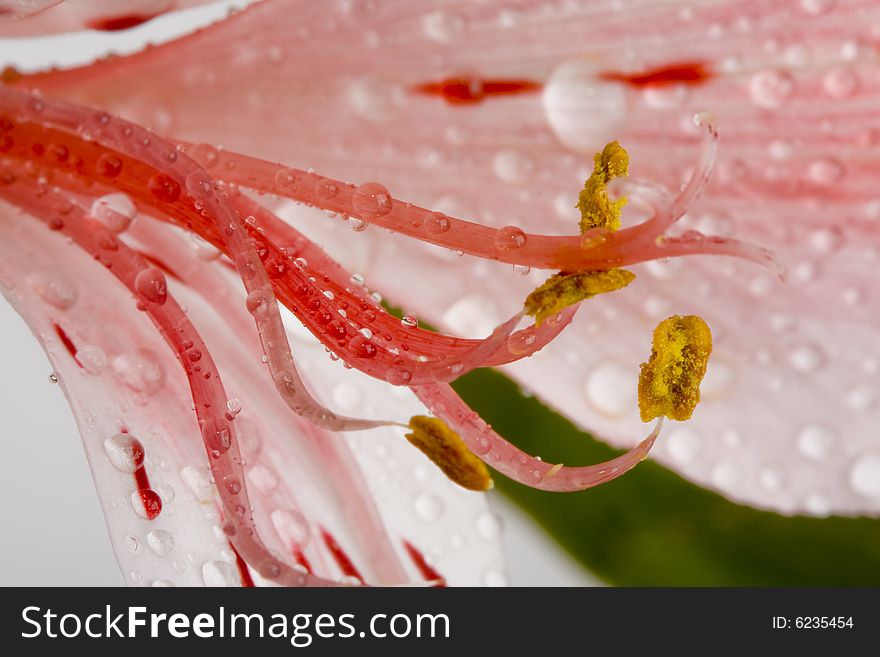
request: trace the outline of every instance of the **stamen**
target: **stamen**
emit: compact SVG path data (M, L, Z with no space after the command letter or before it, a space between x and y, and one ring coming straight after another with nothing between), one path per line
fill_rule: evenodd
M700 400L699 385L706 372L708 359L712 349L712 338L710 329L703 319L695 315L683 316L674 315L661 322L654 331L651 357L641 365L638 387L638 396L641 419L646 422L657 417L664 415L671 419L681 421L689 419Z
M577 206L581 213L580 229L582 234L591 229L600 228L613 232L619 229L621 224L620 217L622 208L628 202L625 197L611 202L606 192L607 183L614 178L627 175L629 160L628 154L616 140L607 144L602 151L594 156L594 169L579 195Z
M548 317L584 300L594 296L624 288L635 279L635 275L630 271L622 269L613 269L605 271L595 271L571 274L559 273L552 276L527 297L524 306L526 314L535 317L536 325L540 325Z
M423 416L413 416L409 424L412 432L405 435L409 442L425 454L452 481L469 490L478 491L487 491L494 485L485 464L471 452L461 438L440 419Z

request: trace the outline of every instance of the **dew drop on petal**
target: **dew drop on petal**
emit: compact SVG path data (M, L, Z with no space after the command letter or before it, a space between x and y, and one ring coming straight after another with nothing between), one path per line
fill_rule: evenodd
M798 449L802 455L808 459L816 461L823 461L829 456L837 441L835 435L828 429L817 424L808 424L800 429L796 437Z
M130 434L120 433L104 440L103 447L112 465L121 472L134 473L143 465L145 453L143 446L139 440Z
M449 231L451 227L451 224L448 218L444 213L438 212L433 212L424 217L424 226L426 231L430 234L437 235L445 233Z
M500 533L502 527L500 518L496 514L487 511L480 514L476 520L476 529L479 536L487 540L491 540L497 537Z
M145 301L159 305L163 305L167 299L167 282L164 273L160 270L152 267L141 270L136 276L134 284L136 292Z
M783 71L765 70L753 75L749 83L749 93L754 103L760 107L769 108L777 108L786 102L792 95L794 91L794 81L790 74Z
M413 503L415 511L419 518L426 521L431 522L438 520L442 516L444 509L444 505L441 499L433 493L421 493L414 498Z
M240 577L235 566L229 563L222 561L217 560L204 563L201 570L204 583L206 587L239 587L241 584Z
M94 345L85 345L76 351L76 359L82 366L85 371L93 375L99 375L106 369L107 363L107 357L102 349Z
M858 457L852 465L849 474L849 481L854 491L863 496L871 498L880 498L880 454L876 453L868 453Z
M803 344L791 350L789 354L789 361L794 369L799 372L804 373L813 372L817 370L824 364L825 360L824 356L820 348L812 344Z
M512 184L519 183L525 183L533 173L536 165L533 159L527 155L513 150L504 150L498 152L493 159L493 168L496 176L503 182Z
M134 490L131 495L131 501L132 507L138 517L148 520L152 520L159 516L162 510L162 502L161 498L157 492L149 488Z
M97 198L92 204L90 210L90 217L98 222L111 233L120 233L128 229L137 213L135 205L127 195L122 193L112 193Z
M147 534L147 543L151 550L158 556L164 557L171 553L174 548L175 541L173 535L167 530L158 529L152 531Z
M293 545L303 548L309 541L311 536L311 528L306 518L299 511L292 509L279 509L272 512L270 517L273 525L284 545L288 546Z
M637 377L635 371L631 371L614 362L608 362L595 367L588 376L585 387L585 392L587 399L595 409L608 416L618 417L635 408L636 404Z
M465 23L464 18L456 13L443 10L437 10L425 15L422 20L422 24L425 36L434 41L443 43L452 41L462 34Z
M686 427L677 427L667 435L665 441L669 455L676 461L682 463L687 463L693 461L701 451L703 447L703 442L701 437L691 429Z
M611 139L628 115L626 93L622 85L602 80L598 76L599 70L596 64L587 58L565 62L554 70L544 87L542 94L542 103L549 125L561 143L577 152L592 153L600 148Z
M163 387L165 380L165 372L155 353L148 349L139 349L134 351L118 355L113 361L114 370L128 387L137 392L148 394L153 394Z
M75 304L78 298L78 290L71 278L60 271L54 270L44 270L33 275L30 280L32 287L42 299L51 305L61 310L67 310Z
M186 466L179 471L181 478L196 500L201 503L209 503L213 498L214 488L207 474L203 471L192 466Z

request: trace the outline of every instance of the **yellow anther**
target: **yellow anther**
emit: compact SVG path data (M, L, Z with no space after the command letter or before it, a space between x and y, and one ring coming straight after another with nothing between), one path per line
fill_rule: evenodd
M664 320L654 329L652 351L648 362L641 365L638 387L638 396L641 419L646 422L662 415L674 420L689 420L700 399L699 386L706 372L708 360L712 349L712 338L710 329L703 319L695 315L683 316L675 315Z
M591 229L600 228L613 232L619 229L621 224L620 217L622 208L628 202L625 197L611 202L606 193L607 183L614 178L628 175L629 156L616 140L607 144L601 152L595 155L593 171L579 194L577 206L581 214L580 229L582 234Z
M409 426L412 431L405 435L409 442L421 451L452 481L466 489L476 491L485 491L493 487L493 483L485 464L469 450L462 439L440 419L423 416L414 416L410 419Z
M627 286L636 276L629 271L622 269L591 271L571 274L559 273L552 276L526 298L524 306L526 314L535 317L536 324L540 325L545 319L576 303L600 294L614 291Z

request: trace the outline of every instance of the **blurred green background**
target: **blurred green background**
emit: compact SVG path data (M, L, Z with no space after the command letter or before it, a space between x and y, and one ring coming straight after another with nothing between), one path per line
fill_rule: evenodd
M533 490L493 472L497 488L526 511L587 569L607 584L641 586L877 586L880 582L880 519L831 517L827 518L789 517L736 504L690 483L649 459L619 479L584 492L561 494ZM523 394L515 383L495 370L477 370L459 379L454 385L459 394L501 434L529 453L540 453L547 461L574 464L597 463L621 453L592 438L533 398Z

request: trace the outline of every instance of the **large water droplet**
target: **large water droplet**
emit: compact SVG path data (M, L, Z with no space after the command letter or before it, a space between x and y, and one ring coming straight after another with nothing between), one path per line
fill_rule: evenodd
M861 495L872 498L880 498L880 454L876 453L868 453L862 455L856 459L850 470L849 477L850 482L854 490Z
M100 197L93 202L90 209L90 216L110 232L119 233L127 230L137 213L135 205L127 195L122 193L114 193Z
M204 583L207 587L237 587L241 586L240 578L236 568L232 564L222 561L207 561L202 567L202 576Z
M777 108L787 101L792 95L794 91L794 81L790 74L783 71L767 70L753 74L749 84L749 90L752 100L761 107L768 108Z
M311 529L307 520L299 511L291 509L280 509L272 512L271 519L274 527L280 538L285 546L289 546L294 545L301 548L309 542L311 535Z
M167 284L165 276L163 272L156 268L148 268L140 271L136 276L134 285L136 291L140 297L148 302L154 303L158 305L163 305L167 299Z
M76 286L69 276L60 271L52 269L36 273L30 278L31 286L44 301L57 308L63 310L68 309L74 305L78 298L78 291Z
M355 211L365 220L372 220L386 215L391 212L393 201L391 194L383 185L373 182L368 182L357 187L353 193L352 204Z
M202 429L202 433L206 448L212 456L218 457L228 452L232 444L232 429L230 423L223 418L209 417L204 422Z
M128 387L137 392L148 394L153 394L162 388L165 380L163 367L155 353L148 349L139 349L132 352L118 355L113 362L114 370Z
M104 440L104 449L112 465L118 470L128 473L134 473L143 465L145 453L143 446L138 439L130 434L121 433Z
M836 443L836 436L828 429L816 424L808 424L799 431L796 438L799 451L806 458L817 461L823 461L829 456Z
M701 451L703 446L703 442L701 437L691 429L684 427L678 427L670 432L666 439L667 450L672 458L681 463L687 463L693 461Z
M794 369L801 373L813 372L819 369L823 364L825 360L822 352L817 345L810 344L803 344L793 349L789 354L789 361Z
M438 520L444 512L444 505L441 499L433 493L421 493L415 497L413 504L417 515L422 519L426 521L431 522Z
M515 226L505 226L496 232L495 243L496 248L503 251L512 251L523 247L527 242L527 236L523 230Z
M600 365L593 369L586 382L585 389L586 396L591 405L603 414L613 417L618 417L635 408L637 383L636 373L614 362L609 362Z
M495 538L500 534L502 526L500 518L492 512L484 512L479 515L476 520L476 528L478 535L487 540L491 540Z
M510 150L498 151L493 160L493 168L496 175L502 182L513 184L526 182L535 170L535 163L533 159L527 155L518 151Z
M618 127L627 117L627 104L625 91L622 85L599 79L597 65L586 58L565 62L554 70L544 88L542 95L542 103L550 127L562 144L578 152L591 153L599 149L614 136ZM590 116L590 120L583 119Z
M85 371L93 375L98 375L104 371L107 365L107 357L103 350L96 346L92 345L85 345L76 351L76 359L82 366Z
M175 543L173 535L167 530L158 529L152 531L147 534L147 542L151 550L157 555L163 557L168 555L173 551Z

